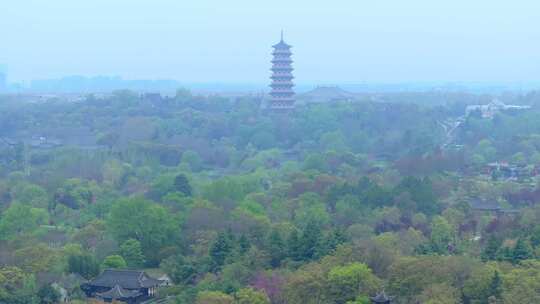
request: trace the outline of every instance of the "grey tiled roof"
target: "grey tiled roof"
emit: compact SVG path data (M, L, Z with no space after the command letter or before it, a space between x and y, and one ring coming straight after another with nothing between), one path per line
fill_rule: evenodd
M375 303L388 303L394 298L392 297L387 296L385 292L383 290L383 292L378 294L374 297L371 297L371 300Z
M132 298L137 297L141 295L141 293L137 291L129 290L127 290L118 285L116 285L108 291L102 293L98 293L97 296L104 299L113 299Z
M136 289L153 287L157 286L162 282L154 278L150 277L143 271L129 270L107 269L101 274L89 283L89 285L100 287L107 287L112 288L118 285L126 289Z

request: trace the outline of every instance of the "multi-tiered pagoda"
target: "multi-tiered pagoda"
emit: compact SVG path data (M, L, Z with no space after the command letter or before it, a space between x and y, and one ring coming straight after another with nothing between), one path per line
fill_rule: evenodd
M286 44L283 39L283 31L281 34L281 41L277 44L273 46L274 50L272 54L273 55L272 66L272 73L271 80L272 78L270 97L268 108L276 110L286 110L294 108L295 96L292 71L293 71L291 58L292 54L290 45Z

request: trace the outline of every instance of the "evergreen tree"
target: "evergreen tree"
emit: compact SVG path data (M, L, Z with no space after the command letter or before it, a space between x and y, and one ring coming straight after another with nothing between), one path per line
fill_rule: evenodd
M174 184L175 190L184 194L184 195L189 197L192 196L192 188L187 178L184 174L180 174L175 177Z
M517 243L512 253L512 262L514 263L518 263L523 260L529 259L533 257L533 251L531 246L528 241L522 238L518 239Z
M280 234L277 230L273 230L269 236L268 245L268 249L270 256L270 262L271 266L275 268L280 266L281 262L285 255L285 245L282 238Z
M314 221L307 222L308 223L303 231L302 236L300 240L300 244L302 253L301 256L301 260L310 260L315 257L320 245L321 231L319 224Z
M50 285L48 284L45 285L39 289L38 294L37 294L40 300L40 304L52 304L59 303L60 297L60 293Z
M494 275L490 283L489 288L489 296L495 297L496 299L501 300L502 298L502 281L498 271L495 271Z
M346 236L343 230L339 228L330 231L326 234L323 240L321 240L319 245L317 249L316 256L317 258L325 256L332 253L337 247L339 245L343 243L347 240Z
M531 238L530 238L532 247L533 246L536 247L540 245L540 225L537 225L533 230L531 234Z
M300 239L298 231L294 229L289 236L287 240L287 256L296 261L301 261L303 256L302 251L302 244L300 243Z
M129 239L123 243L120 247L120 253L126 262L128 267L133 268L143 267L145 260L140 242L134 239Z
M500 248L497 253L497 260L499 261L503 261L512 262L513 260L513 250L509 247L505 246L505 247Z
M245 234L242 234L238 241L239 251L240 254L242 255L248 252L251 247L251 244L249 240L246 236Z
M185 257L181 255L177 255L168 258L163 262L161 266L166 272L173 281L177 284L192 284L197 274L197 270L192 263L185 259Z
M493 260L497 259L497 254L501 245L501 243L499 239L498 239L494 236L490 236L484 249L481 255L482 260L484 261Z
M214 270L220 269L219 268L224 265L226 258L230 255L232 248L230 239L227 233L219 233L217 239L213 244L210 249L210 257L213 263Z
M93 278L99 273L100 267L98 262L92 255L86 254L80 255L73 255L69 256L68 261L68 271L71 273L76 273L87 279Z

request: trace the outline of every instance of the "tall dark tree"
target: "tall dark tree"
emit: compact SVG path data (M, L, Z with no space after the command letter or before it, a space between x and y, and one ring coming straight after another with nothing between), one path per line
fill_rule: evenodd
M540 245L540 225L537 225L533 230L531 234L531 239L530 237L531 243L534 247L536 247Z
M303 254L302 245L300 242L300 237L298 232L295 228L290 234L287 240L287 254L290 259L297 261L301 261L303 258Z
M347 239L345 232L341 228L336 228L328 232L320 242L318 249L316 253L316 257L322 257L326 255L330 254L341 244L346 243Z
M177 191L180 192L189 197L192 196L192 188L187 178L184 174L180 174L175 177L174 182L174 186Z
M268 241L268 249L270 256L270 263L272 267L279 267L286 254L285 244L280 234L277 230L273 230L270 234Z
M54 304L59 303L60 299L60 293L50 285L48 284L45 285L39 289L38 294L40 304Z
M302 255L301 259L306 261L314 258L321 244L321 229L319 224L314 221L310 221L306 226L303 231L300 241L302 251Z
M499 300L503 299L502 298L502 291L503 293L502 286L502 280L498 271L495 271L495 272L489 286L489 295L490 297L494 297Z
M187 260L184 256L180 255L176 255L169 258L165 260L161 266L166 272L169 277L177 284L192 284L195 279L197 274L197 270L192 263Z
M533 251L531 246L528 241L522 238L519 238L517 242L512 253L512 262L514 263L518 263L523 260L530 259L533 257Z
M251 247L251 245L250 241L246 235L244 234L242 234L240 238L238 240L238 247L239 253L243 255L244 254L248 252Z
M76 273L87 279L93 278L99 273L100 267L99 263L93 256L89 254L84 254L80 255L76 254L78 255L73 255L69 256L68 261L68 271L72 273Z
M422 179L411 176L404 178L401 182L396 188L395 193L409 192L411 198L416 204L418 211L422 212L426 214L435 214L440 211L440 205L437 200L430 179L426 177Z
M217 270L224 265L226 258L230 255L232 250L232 246L231 241L227 233L219 233L217 239L213 244L210 249L209 255L212 260L214 269Z
M501 241L493 235L488 238L488 239L487 243L481 255L482 260L485 261L492 260L496 260L497 258L497 254L499 250L501 245Z
M134 239L127 239L120 247L120 253L130 268L138 268L143 266L145 262L145 258L143 254L142 249L140 242Z

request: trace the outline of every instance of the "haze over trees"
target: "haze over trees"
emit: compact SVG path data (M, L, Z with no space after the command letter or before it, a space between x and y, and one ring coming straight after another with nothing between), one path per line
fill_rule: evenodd
M474 114L464 118L450 146L441 122L460 118L467 104L487 103L492 97L459 93L423 93L383 94L376 103L367 95L356 101L302 106L287 114L261 112L259 101L250 97L233 100L215 96L199 96L180 89L177 95L155 104L130 91L119 91L103 99L91 95L76 103L57 101L33 104L20 103L16 96L0 98L0 303L58 303L60 298L55 284L72 275L89 280L105 269L142 269L171 278L173 285L161 288L157 297L173 303L212 304L216 303L255 304L331 303L346 304L369 303L369 298L384 290L397 303L536 303L540 295L540 191L537 177L540 166L540 101L537 93L505 96L505 102L532 106L527 111L499 112L490 120ZM77 286L64 286L73 303L88 301ZM506 163L495 171L494 162Z

